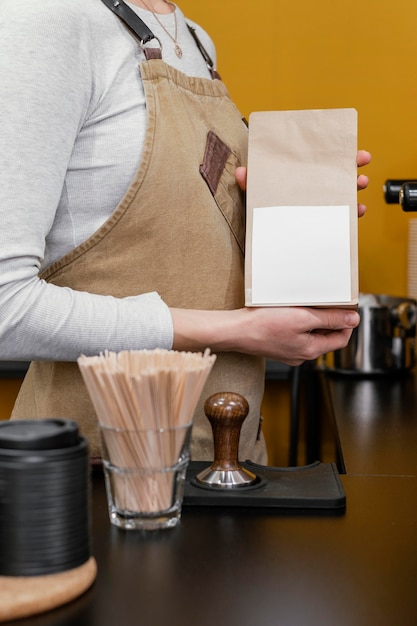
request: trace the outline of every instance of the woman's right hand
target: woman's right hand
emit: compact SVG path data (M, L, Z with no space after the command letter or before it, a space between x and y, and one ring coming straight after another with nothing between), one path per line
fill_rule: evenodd
M280 361L292 366L298 365L307 360L313 360L328 352L343 348L348 344L353 329L359 324L360 318L356 311L338 308L280 307L246 308L228 311L204 311L180 309L171 309L174 326L174 341L173 348L179 350L201 350L209 347L213 353L234 351L261 356Z

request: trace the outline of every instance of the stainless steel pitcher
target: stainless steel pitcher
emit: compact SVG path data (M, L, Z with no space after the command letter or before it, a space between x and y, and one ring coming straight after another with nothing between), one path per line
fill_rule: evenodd
M407 372L415 365L415 347L417 308L417 301L413 299L371 294L361 294L359 300L359 312L361 319L359 326L353 331L350 342L346 348L332 352L324 356L321 363L324 368L332 371L349 374L364 375L382 375Z

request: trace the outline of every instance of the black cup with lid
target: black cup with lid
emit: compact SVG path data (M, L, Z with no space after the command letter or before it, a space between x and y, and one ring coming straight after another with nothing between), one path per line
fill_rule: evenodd
M52 574L68 570L83 564L90 558L89 462L87 440L80 435L76 421L61 418L22 420L0 422L0 576L32 576Z

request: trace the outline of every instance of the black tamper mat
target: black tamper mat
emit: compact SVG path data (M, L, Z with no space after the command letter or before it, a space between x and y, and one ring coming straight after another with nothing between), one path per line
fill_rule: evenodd
M335 510L342 511L346 508L346 496L335 464L317 462L307 466L282 468L259 465L247 461L241 465L257 476L259 480L253 486L224 489L219 489L201 486L196 482L196 476L208 466L207 462L191 462L188 469L183 504L188 505L210 506L267 507L283 509Z
M343 511L346 505L346 496L335 464L318 462L307 466L282 468L259 465L248 461L240 464L238 456L240 429L248 413L249 406L244 396L231 392L220 392L209 397L204 404L205 413L212 427L214 448L214 460L211 466L206 462L192 461L188 468L183 505L220 506L269 507L284 509L336 510ZM247 481L245 475L250 476Z

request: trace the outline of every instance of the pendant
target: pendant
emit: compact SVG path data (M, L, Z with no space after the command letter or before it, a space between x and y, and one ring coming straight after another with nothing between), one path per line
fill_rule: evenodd
M182 58L182 50L178 44L176 42L175 47L175 52L178 58Z

